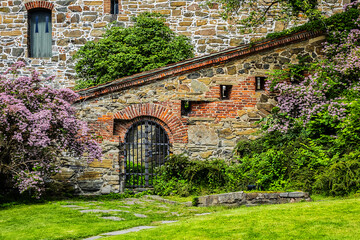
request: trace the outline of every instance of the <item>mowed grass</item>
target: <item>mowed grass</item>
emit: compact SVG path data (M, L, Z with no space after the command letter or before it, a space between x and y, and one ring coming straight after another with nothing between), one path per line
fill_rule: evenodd
M271 205L252 207L243 207L230 209L222 207L203 208L199 207L186 207L180 204L172 205L144 198L135 199L89 201L82 200L70 201L57 201L40 204L18 205L0 210L0 239L8 240L25 239L80 239L101 234L107 232L131 228L137 226L156 226L156 228L129 234L103 238L108 240L123 239L360 239L360 199L356 198L339 200L335 199L306 203L298 203L279 205ZM79 212L83 210L124 210L111 212ZM160 224L162 220L178 220L178 223ZM103 217L118 217L124 220L116 221L100 218ZM194 214L211 213L208 215L198 216ZM144 218L135 215L142 214L148 216Z
M73 201L59 201L49 202L42 204L17 205L4 209L0 209L0 240L14 240L19 239L23 240L56 239L79 239L94 236L102 233L130 228L143 225L159 225L161 220L179 220L188 218L198 213L221 210L224 208L207 208L185 207L179 204L172 205L143 198L139 199L110 200L92 201L87 201L83 200ZM92 210L90 209L103 210L109 210L113 209L122 211L106 212L90 212L82 213L81 210ZM116 221L100 218L102 217L117 217L124 220ZM134 214L139 214L146 215L146 217L138 217ZM79 206L79 209L73 206Z
M194 240L199 239L300 239L349 239L353 240L360 239L360 199L333 200L305 203L296 203L280 205L271 205L252 207L243 207L226 210L209 215L193 217L193 218L166 225L160 226L156 228L128 234L105 238L104 240L137 239L190 239Z

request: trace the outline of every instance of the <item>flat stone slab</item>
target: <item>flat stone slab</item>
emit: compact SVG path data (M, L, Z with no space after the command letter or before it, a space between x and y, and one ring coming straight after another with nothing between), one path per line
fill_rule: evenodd
M142 214L138 214L134 213L134 216L141 218L146 218L149 216Z
M95 236L88 238L82 240L94 240L104 237L102 236Z
M120 221L125 220L124 218L114 217L115 216L111 216L109 217L100 217L103 219L116 221Z
M125 234L133 232L137 232L141 230L155 228L155 226L138 226L140 227L136 227L132 228L119 231L110 232L101 234L101 235L106 236L114 236L118 235Z
M168 210L169 207L165 205L159 205L156 207L167 208Z
M91 209L87 210L83 210L79 212L84 213L103 213L118 212L125 212L129 213L129 211L117 209L102 210L100 209Z
M195 216L202 216L212 214L210 213L198 213L200 214L195 214Z
M128 205L141 204L144 202L137 200L131 200L129 201L124 202L124 204Z
M161 221L162 224L165 224L179 222L175 220L173 221L167 220L169 221Z
M84 208L84 207L76 205L63 205L60 207L73 208Z

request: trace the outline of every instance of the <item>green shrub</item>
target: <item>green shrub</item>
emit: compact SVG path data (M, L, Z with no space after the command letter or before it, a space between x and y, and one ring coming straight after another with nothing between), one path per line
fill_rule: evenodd
M344 156L342 159L337 161L327 168L320 174L317 177L316 181L314 185L314 189L316 192L323 193L334 196L340 196L355 193L360 190L360 160L359 162L360 151L358 150L356 151Z
M281 37L286 35L291 34L302 31L339 31L343 33L349 32L352 29L358 28L354 20L358 18L360 14L360 10L352 8L345 12L335 14L328 18L317 20L311 21L302 25L291 28L280 32L270 33L265 37L268 39L273 39ZM331 35L327 36L328 42L338 42L338 37Z
M192 194L207 193L212 193L224 191L241 190L243 186L239 180L241 177L239 170L239 164L235 163L229 163L219 159L202 161L196 160L189 160L189 158L183 155L171 155L162 167L157 169L157 177L154 186L154 193L161 195L173 195L188 196Z
M126 28L119 27L114 24L108 28L102 39L96 42L92 41L87 42L76 54L74 58L78 60L75 67L77 73L80 80L77 81L77 89L85 88L105 83L122 77L157 68L189 58L193 57L193 46L190 44L190 40L184 36L176 36L172 30L165 24L165 20L161 14L145 12L133 18L134 26Z

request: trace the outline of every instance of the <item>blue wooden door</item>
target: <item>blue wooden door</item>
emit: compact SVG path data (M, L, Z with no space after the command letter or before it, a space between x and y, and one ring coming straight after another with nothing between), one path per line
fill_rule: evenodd
M52 32L51 15L51 11L43 10L37 10L29 13L30 29L29 34L30 32L30 57L52 57Z

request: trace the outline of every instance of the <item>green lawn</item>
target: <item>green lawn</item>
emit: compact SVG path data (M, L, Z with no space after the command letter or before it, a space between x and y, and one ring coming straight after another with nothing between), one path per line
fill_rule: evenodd
M142 225L159 225L159 221L166 220L179 220L188 218L197 213L222 210L224 208L211 208L211 209L191 207L185 207L181 205L171 205L143 198L137 199L89 201L82 200L74 201L57 201L41 204L17 205L4 209L0 209L0 239L12 240L19 239L23 240L30 239L79 239L96 235L101 233L129 228ZM80 210L92 210L90 209L105 210L114 209L123 211L105 212L94 212L81 213ZM117 221L100 218L102 217L117 217L125 220ZM74 205L82 207L82 209L63 207L67 205ZM134 214L142 214L148 216L144 218L135 216Z
M154 229L144 230L140 232L106 238L106 240L125 239L230 239L326 239L360 239L360 199L349 199L345 200L334 200L304 203L277 205L272 205L253 207L243 207L235 209L226 210L209 215L196 217L190 219L167 225L160 226Z
M89 201L82 200L74 201L56 201L42 204L18 205L0 210L0 239L37 239L79 239L111 231L125 229L137 226L157 226L156 228L119 236L103 238L108 240L121 239L360 239L360 199L356 198L339 200L335 199L315 202L278 205L272 205L253 207L244 207L229 209L220 207L210 208L185 207L181 205L172 205L150 200L145 198L136 199ZM79 212L83 210L124 210L111 212ZM116 221L100 218L109 216L125 219L121 221ZM179 220L178 222L164 225L159 223L163 220ZM76 205L82 209L71 208L64 205ZM133 214L145 214L146 218L137 217ZM195 216L196 213L212 213L202 216Z

